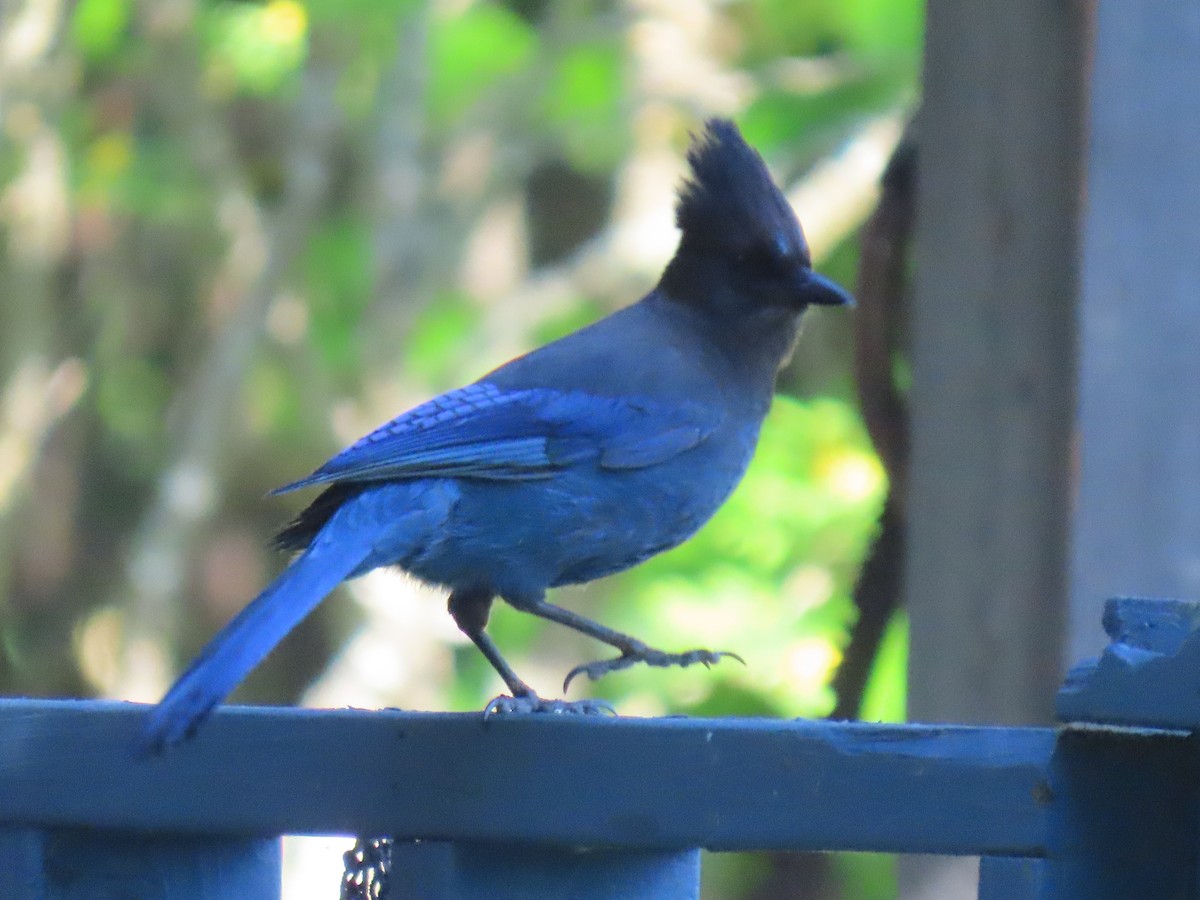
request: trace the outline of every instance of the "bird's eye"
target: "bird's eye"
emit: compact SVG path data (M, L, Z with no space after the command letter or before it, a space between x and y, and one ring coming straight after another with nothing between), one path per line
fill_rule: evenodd
M738 260L744 265L760 273L765 273L781 271L787 267L787 257L781 253L778 247L769 245L757 244L742 251L738 256Z

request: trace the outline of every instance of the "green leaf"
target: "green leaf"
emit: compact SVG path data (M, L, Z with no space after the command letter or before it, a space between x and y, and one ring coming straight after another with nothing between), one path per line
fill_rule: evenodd
M845 0L799 3L794 0L743 0L728 7L727 14L742 33L742 61L752 65L790 56L809 57L840 53L871 56L903 55L915 59L920 52L924 9L919 0Z
M163 418L170 393L168 382L160 368L141 358L133 357L115 361L113 365L100 373L97 396L97 408L106 426L117 435L132 442L144 441L161 431Z
M548 80L544 102L545 117L561 132L568 156L575 165L586 171L607 171L619 159L625 144L622 110L625 91L623 58L620 47L611 42L594 42L573 46L558 62L555 74Z
M550 97L550 112L562 121L586 114L611 113L616 107L622 88L623 61L617 47L607 43L592 43L575 46L561 59Z
M519 71L529 59L537 44L536 32L521 19L501 6L490 3L482 3L471 7L461 14L433 20L430 37L431 65L428 101L432 117L443 122L453 120L467 112L489 87L505 76Z
M886 629L864 693L860 717L863 721L876 722L906 722L907 681L906 677L909 641L909 624L907 614L902 610L894 614Z
M842 889L841 896L852 897L858 900L886 900L898 896L895 856L887 853L832 853L835 868L839 872Z
M867 70L859 77L812 95L772 88L764 90L739 117L739 123L748 141L767 156L773 147L786 146L791 159L808 157L813 160L832 149L831 145L840 140L846 129L865 115L891 107L905 100L912 86L912 75L894 66L881 66Z
M837 5L840 22L850 45L869 53L887 55L899 53L913 55L919 52L922 45L924 22L924 4L915 0L842 0Z
M448 293L440 296L419 313L405 348L405 367L411 375L428 383L439 386L453 382L463 368L465 348L469 345L468 337L477 330L481 320L480 311L464 294Z
M249 432L257 437L296 428L303 420L302 408L303 392L298 389L292 373L285 368L278 358L264 354L255 360L245 380L244 397L244 410Z
M88 59L97 60L109 57L118 49L125 35L130 16L130 5L128 0L80 0L74 9L71 19L71 35L74 42Z
M311 320L311 335L323 360L336 375L349 378L359 371L357 331L362 314L371 296L373 264L369 229L357 218L326 219L309 240L304 260L304 284Z
M218 92L233 93L270 94L282 87L299 69L307 53L308 15L305 7L295 0L272 0L265 4L222 2L207 11L208 58L207 80Z

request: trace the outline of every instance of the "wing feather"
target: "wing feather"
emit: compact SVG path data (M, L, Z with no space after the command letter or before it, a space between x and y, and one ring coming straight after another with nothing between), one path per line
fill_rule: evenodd
M328 461L309 476L275 490L278 494L322 484L434 477L462 477L489 480L520 480L546 478L565 467L593 458L605 469L640 468L665 460L699 443L717 426L713 416L698 404L671 405L643 398L617 398L540 388L507 391L482 381L434 398L378 428Z

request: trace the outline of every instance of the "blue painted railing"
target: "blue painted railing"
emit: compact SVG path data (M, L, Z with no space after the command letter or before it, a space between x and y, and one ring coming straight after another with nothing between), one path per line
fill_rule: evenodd
M0 898L262 898L279 896L279 834L392 835L398 840L391 883L398 896L428 898L697 898L700 878L699 849L857 850L981 855L980 896L986 900L1176 898L1200 897L1196 732L1200 716L1200 605L1176 602L1123 600L1110 603L1105 622L1113 642L1101 658L1072 672L1058 697L1063 728L1003 728L784 721L493 716L382 712L231 708L218 712L195 740L159 757L139 760L130 751L145 709L128 703L0 700Z

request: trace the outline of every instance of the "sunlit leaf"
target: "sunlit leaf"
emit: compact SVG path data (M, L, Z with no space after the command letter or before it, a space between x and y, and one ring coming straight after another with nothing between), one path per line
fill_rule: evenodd
M907 613L902 610L894 615L885 632L870 676L863 695L860 716L864 721L893 722L906 722L907 682L906 678L909 642L909 625Z
M836 5L839 19L853 46L870 53L910 54L921 49L923 33L925 4L916 0L844 0Z
M266 95L280 88L291 75L299 69L307 50L308 17L305 7L295 0L271 0L265 4L222 2L208 12L210 56L207 76L209 85L220 94L241 91Z

